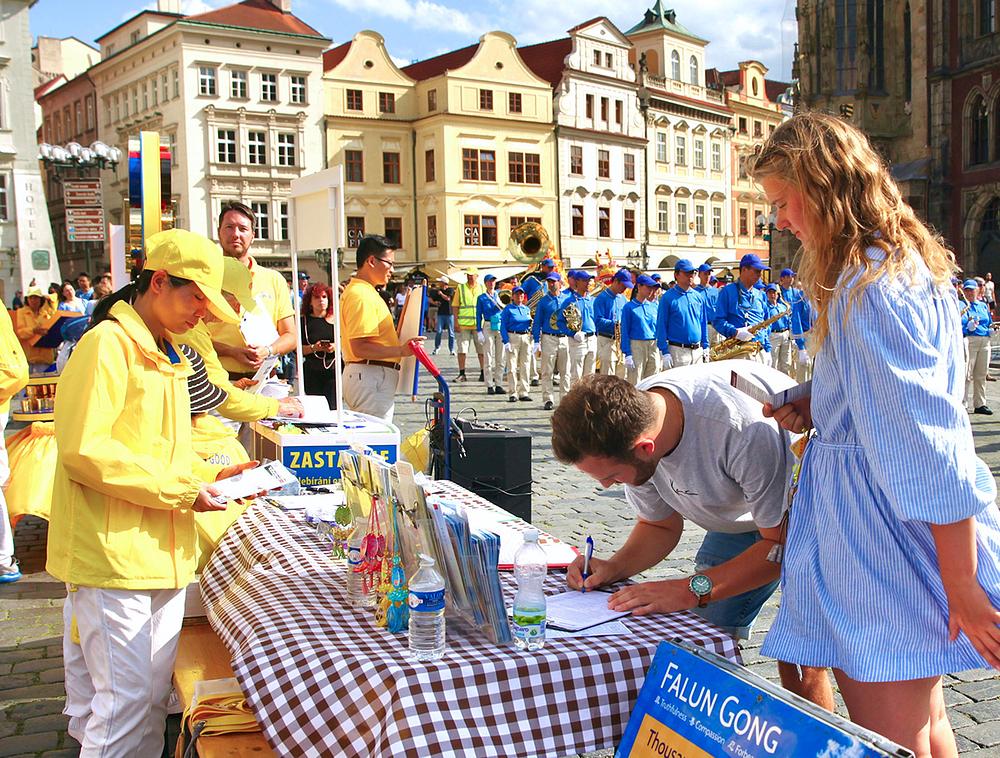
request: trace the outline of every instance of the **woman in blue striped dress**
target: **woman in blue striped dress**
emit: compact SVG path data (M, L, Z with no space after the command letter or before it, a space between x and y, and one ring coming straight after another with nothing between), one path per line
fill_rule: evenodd
M942 674L1000 664L1000 527L993 476L976 454L963 400L964 372L959 312L948 288L954 267L953 256L904 203L884 164L862 133L832 115L802 114L779 126L756 159L753 174L777 210L777 227L791 230L804 246L800 274L817 314L810 336L815 357L812 399L772 410L783 427L799 433L813 427L792 507L783 570L781 607L761 652L780 660L817 667L832 667L853 721L924 755L949 756L958 753L943 701Z

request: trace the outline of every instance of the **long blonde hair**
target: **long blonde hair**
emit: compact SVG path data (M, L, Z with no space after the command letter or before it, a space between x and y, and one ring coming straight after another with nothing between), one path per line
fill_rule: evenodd
M802 113L780 125L763 146L748 171L755 181L771 176L789 183L802 194L803 212L809 223L809 241L804 243L799 275L803 287L818 316L812 326L812 345L821 346L829 331L830 307L838 279L844 270L859 271L850 291L845 318L866 287L881 277L914 276L914 254L924 261L935 283L946 287L955 269L955 259L938 235L928 229L905 203L884 162L861 131L834 116L820 113ZM884 259L873 260L865 254L866 249L875 246L885 252Z

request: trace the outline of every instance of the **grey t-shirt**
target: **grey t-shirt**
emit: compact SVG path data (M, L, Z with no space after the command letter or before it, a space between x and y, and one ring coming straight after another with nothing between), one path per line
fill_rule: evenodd
M625 496L640 518L651 521L662 520L676 513L707 530L729 533L741 533L778 526L786 509L786 490L795 456L789 451L790 436L762 414L762 405L730 385L732 370L757 382L773 393L794 385L793 380L775 369L750 361L739 360L679 367L648 378L637 385L640 390L662 387L673 393L683 405L684 425L681 440L673 451L661 459L651 480L640 486L625 486Z

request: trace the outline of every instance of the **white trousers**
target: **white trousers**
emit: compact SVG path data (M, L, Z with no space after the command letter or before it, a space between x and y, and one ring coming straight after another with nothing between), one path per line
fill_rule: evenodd
M687 348L669 344L668 348L671 358L673 367L685 366L703 362L703 358L704 352L701 347L695 348Z
M13 530L11 526L5 498L2 487L5 487L10 477L10 473L8 455L5 443L4 432L8 418L8 414L4 413L0 415L0 565L9 566L14 558Z
M526 397L529 393L531 342L531 335L508 333L508 339L512 351L506 354L508 359L507 390L509 396Z
M482 348L484 356L484 376L487 387L502 387L504 361L504 355L502 338L500 332L492 329L489 324L484 321L482 331L485 338Z
M805 335L791 335L790 338L795 357L795 363L793 377L798 383L802 383L808 381L812 378L812 357L810 356L808 361L799 361L797 358L799 354L799 349L793 340L801 338Z
M595 334L584 338L584 342L579 342L571 337L567 338L567 345L570 380L571 387L584 376L594 373L597 346Z
M634 385L643 379L657 373L660 369L659 354L655 340L641 340L631 339L630 344L631 352L635 368L627 369L627 380Z
M355 363L350 363L345 366L342 376L343 398L346 406L349 410L370 415L391 422L394 409L394 397L400 371L383 366Z
M70 587L64 609L64 659L67 696L64 714L70 716L69 733L82 744L81 758L131 758L135 756L159 756L163 750L165 722L179 635L184 613L184 589L148 590L116 590L88 587ZM70 640L70 620L75 615L80 635L80 646Z
M596 340L596 356L600 366L600 373L608 375L613 375L623 378L625 374L625 367L623 361L619 361L617 357L620 351L614 349L615 342L613 338L601 335L597 335Z
M965 394L967 398L971 389L973 409L986 405L986 399L985 395L990 356L990 338L986 336L968 336L966 339L968 346L967 379Z
M483 346L478 342L477 333L474 327L467 328L459 326L456 335L456 350L457 354L462 355L468 354L470 345L473 351L481 355L483 354Z
M553 387L552 380L556 370L559 374L559 383L560 397L568 392L570 387L569 376L567 369L568 358L567 345L567 337L547 334L542 334L540 339L541 351L540 364L539 368L543 402L554 401Z
M789 376L794 376L792 350L797 349L790 339L788 330L783 332L773 332L770 334L772 362L772 366Z

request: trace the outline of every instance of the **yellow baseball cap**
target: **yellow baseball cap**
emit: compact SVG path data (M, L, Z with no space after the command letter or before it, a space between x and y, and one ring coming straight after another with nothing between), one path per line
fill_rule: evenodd
M244 311L252 311L255 306L251 290L252 276L248 267L235 258L224 256L224 266L222 286L222 291L235 297Z
M469 267L464 271L467 276L477 276L479 272L477 267L473 266Z
M33 296L44 298L45 296L40 287L36 286L31 286L25 294L25 298Z
M224 267L222 250L213 241L201 235L183 229L174 229L155 234L148 238L145 243L146 255L144 269L153 271L164 270L170 275L195 282L208 300L208 307L216 317L227 323L238 324L239 318L221 294Z

